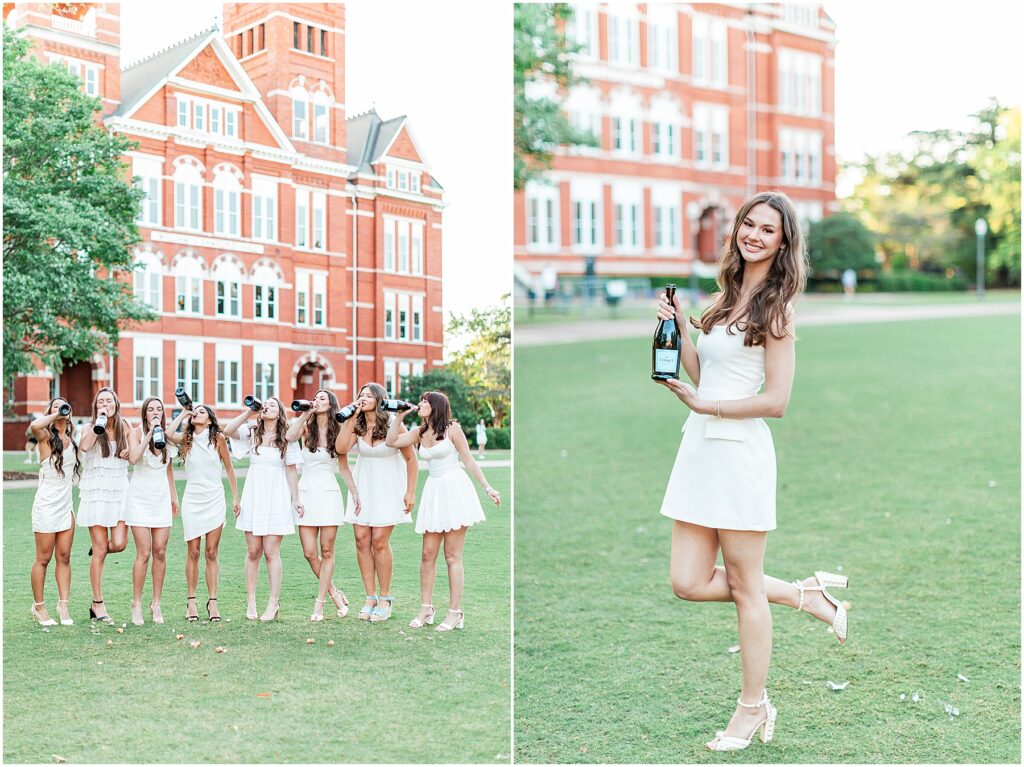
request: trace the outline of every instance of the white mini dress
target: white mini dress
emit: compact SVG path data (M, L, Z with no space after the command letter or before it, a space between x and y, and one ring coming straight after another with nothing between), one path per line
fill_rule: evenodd
M306 448L302 448L302 471L298 483L300 501L305 513L301 518L295 512L294 521L296 525L313 527L338 526L343 524L343 500L341 490L336 478L337 466L337 457L331 457L326 448L321 447L311 452Z
M294 533L294 516L291 495L286 476L286 466L301 465L303 461L298 442L289 443L283 460L279 448L262 445L256 450L253 445L253 428L247 424L239 428L240 439L233 441L239 457L249 455L250 461L240 501L240 515L236 523L236 528L251 533L256 536L275 535L286 535Z
M683 434L661 508L661 514L677 520L715 529L769 531L776 528L776 459L771 431L762 418L721 418L691 412L682 428ZM709 334L699 333L696 344L700 365L699 398L710 401L743 399L756 395L764 382L765 347L745 347L743 330L726 331L726 325L716 325Z
M421 459L427 462L429 475L424 485L418 508L415 528L417 533L434 532L446 532L469 526L485 520L483 510L472 480L459 464L458 452L450 438L446 437L430 448L420 445L419 454Z
M211 444L208 429L194 435L192 443L184 461L186 483L181 502L181 515L185 541L198 538L224 526L226 517L225 489L222 480L223 466L215 444Z
M40 466L38 486L31 512L33 531L41 533L57 533L70 529L75 523L73 508L72 486L74 479L74 468L77 451L73 443L64 448L62 468L64 476L59 475L54 466L52 453Z
M372 446L362 437L357 437L356 446L357 460L353 475L361 505L360 513L356 515L354 504L350 493L346 504L345 521L351 524L372 527L386 527L412 522L412 513L405 513L404 497L407 486L407 464L399 449L387 446L384 441Z
M128 475L128 461L117 456L115 440L108 441L108 456L102 456L100 443L98 440L90 450L84 452L80 488L79 511L77 517L77 526L82 527L98 526L113 527L124 520L125 504L129 484ZM101 440L106 435L100 435Z
M163 463L161 454L154 455L148 445L139 462L135 464L131 475L125 507L125 522L130 526L153 528L171 527L173 523L170 492L167 476L167 467L177 454L177 447L167 442L167 463Z

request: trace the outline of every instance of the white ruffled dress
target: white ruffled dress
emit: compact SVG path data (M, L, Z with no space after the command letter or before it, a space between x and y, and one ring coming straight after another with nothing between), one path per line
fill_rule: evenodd
M108 444L108 455L104 458L99 441L83 455L82 477L80 483L80 500L76 526L83 527L99 526L113 527L124 520L126 498L129 486L128 471L128 461L117 456L116 441L110 440Z

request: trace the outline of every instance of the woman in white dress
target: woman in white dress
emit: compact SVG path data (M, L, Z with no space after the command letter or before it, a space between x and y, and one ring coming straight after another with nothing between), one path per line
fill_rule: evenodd
M663 295L658 312L659 319L675 318L681 337L681 362L695 386L672 379L660 382L691 409L660 512L675 520L672 538L671 579L675 595L689 601L735 602L738 618L743 680L738 705L727 727L706 745L715 751L745 749L760 730L763 743L772 739L776 715L765 688L772 646L770 602L801 609L830 624L840 642L846 640L846 611L825 589L846 586L847 578L820 571L806 580L789 583L763 574L767 532L775 528L776 461L771 433L763 418L781 418L788 407L795 368L795 329L791 302L804 288L806 267L800 223L791 202L783 193L767 192L753 196L740 208L719 264L720 291L693 327L700 328L696 345L691 341L678 298L670 305ZM720 547L725 567L714 565Z
M399 433L401 422L413 409L404 410L401 417L393 420L388 430L386 445L398 448L419 445L420 458L427 461L429 473L422 492L416 522L416 532L423 534L421 566L421 609L409 625L414 628L433 623L434 613L432 598L437 556L443 541L448 574L450 597L448 613L443 622L436 627L436 631L447 631L464 627L464 615L461 605L464 578L462 552L468 527L485 519L479 499L470 479L459 464L459 458L495 504L500 505L500 494L489 485L472 455L466 438L459 424L452 420L449 399L441 392L428 392L423 394L416 410L422 421L420 426L404 434Z
M80 441L83 464L77 525L88 528L92 545L91 549L90 578L93 594L93 601L89 617L108 623L112 622L104 603L102 592L102 579L106 554L124 551L127 546L128 530L124 520L125 504L128 488L128 459L135 442L134 431L120 413L120 403L113 389L104 386L97 391L92 404L92 421L85 429ZM98 418L106 418L106 426L98 436L94 430Z
M390 417L383 407L388 393L379 383L368 383L361 388L356 404L357 414L342 425L337 440L340 472L349 490L345 520L353 525L359 568L364 583L366 600L358 615L361 620L383 622L391 617L393 602L391 591L393 556L390 540L395 525L412 522L411 512L414 504L418 472L418 464L413 447L408 446L399 450L385 444ZM354 473L349 465L348 456L354 449L358 457ZM406 431L404 425L399 424L399 434Z
M210 622L220 622L221 618L217 604L219 572L219 546L226 518L226 505L221 471L226 471L231 492L231 501L234 517L240 516L236 478L226 439L213 408L205 405L195 405L192 410L182 410L172 423L168 433L171 441L178 445L178 454L186 472L186 482L181 505L182 526L187 547L185 571L187 588L187 607L186 618L190 623L199 621L196 599L201 548L205 551L205 575L208 591L206 609ZM184 420L185 428L180 434L177 429Z
M312 623L322 621L324 605L329 594L340 618L348 615L348 601L344 593L335 586L332 580L335 567L335 545L338 528L343 522L343 504L341 490L336 480L337 460L336 441L340 426L335 418L339 408L336 395L321 388L314 396L311 409L292 421L288 428L287 438L290 444L301 438L303 446L302 472L298 482L299 499L306 514L301 518L295 518L304 555L319 583L319 590L311 618Z
M283 536L294 533L294 518L302 519L304 512L298 493L297 466L303 460L297 443L288 444L285 409L278 398L270 397L256 414L247 408L224 428L227 436L238 441L239 455L248 454L250 462L240 501L240 513L235 526L245 532L247 549L245 572L247 599L247 619L252 620L270 621L278 618L282 573L280 549ZM260 558L266 559L270 592L267 606L262 616L257 614L256 595ZM255 415L255 427L245 423Z
M70 556L75 528L72 493L72 483L80 474L81 466L71 418L70 404L63 398L54 398L48 405L43 416L34 420L29 427L40 445L41 461L38 486L32 508L32 524L36 546L36 556L31 569L31 583L33 595L32 616L43 626L56 625L47 612L44 601L44 589L46 573L50 561L56 555L55 574L58 594L57 611L62 625L72 625L68 607L71 577ZM65 414L59 413L62 407L66 408Z
M149 561L152 556L152 586L153 596L150 606L153 623L164 623L160 603L166 568L166 550L173 519L178 514L178 498L173 475L172 459L176 454L176 448L165 441L163 448L157 450L153 438L155 427L159 426L166 433L166 423L163 403L158 397L148 397L141 406L142 422L135 445L131 449L129 459L134 468L130 480L125 511L125 522L131 529L137 552L133 566L133 600L130 619L134 625L143 625L142 594Z

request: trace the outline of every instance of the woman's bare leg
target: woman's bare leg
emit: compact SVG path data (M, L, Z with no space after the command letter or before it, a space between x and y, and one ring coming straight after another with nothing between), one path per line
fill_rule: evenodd
M166 572L166 554L171 528L153 528L152 533L152 591L153 595L152 604L159 608Z
M58 599L66 604L62 612L58 604L58 611L63 619L69 618L67 607L70 593L71 577L70 559L72 546L75 533L75 525L73 524L69 529L56 534L55 549L55 574L58 592Z
M219 548L223 527L219 527L206 533L204 553L206 562L205 575L208 591L208 597L213 600L207 602L210 618L220 617L217 599L218 593L219 569Z
M105 604L103 604L102 579L105 560L108 549L108 528L98 525L89 526L89 531L92 544L92 555L90 563L90 581L92 589L94 603L92 607L98 618L108 615Z
M133 588L133 595L132 610L141 612L141 599L148 567L153 545L152 541L153 535L152 529L147 527L133 526L131 530L135 545L136 551L132 572Z
M392 525L387 527L375 527L369 528L371 532L371 543L376 576L379 587L379 594L383 596L390 595L393 565L393 552L390 545L390 538L394 528Z
M258 576L259 562L263 555L263 536L254 536L251 532L247 531L245 533L247 551L244 567L247 598L247 618L254 619L257 614L256 605L256 591Z
M372 527L355 524L352 527L356 545L357 561L364 588L364 595L376 595L376 573L372 547ZM376 607L376 600L370 599L365 601L364 606Z
M432 598L434 583L436 576L436 561L444 535L440 533L426 532L423 537L420 569L421 583L421 606L418 615L421 620L425 619L430 613L422 604L432 604Z
M282 564L280 554L280 547L283 537L279 535L266 535L263 544L264 557L267 563L269 586L270 591L268 603L268 611L272 609L276 610L275 605L279 602L282 577Z
M110 529L110 542L108 545L108 553L118 553L127 549L128 537L128 525L123 521L119 521L117 525Z
M447 566L450 593L449 610L460 610L464 581L464 570L462 560L462 553L468 528L462 528L444 533L444 553Z
M198 610L195 597L198 585L198 571L202 541L202 537L197 537L186 542L187 546L186 564L185 568L187 588L187 617L198 617Z
M35 532L36 555L31 570L30 577L34 603L41 603L45 601L44 592L46 571L53 556L56 543L56 533L43 533ZM37 608L42 620L48 620L49 616L45 607Z

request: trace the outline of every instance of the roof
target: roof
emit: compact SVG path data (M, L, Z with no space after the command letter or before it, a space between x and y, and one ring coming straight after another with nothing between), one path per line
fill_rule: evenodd
M377 162L407 119L404 115L384 121L373 108L366 112L347 119L347 163L356 167L358 172L372 173L371 163Z
M121 71L121 101L114 115L119 116L126 114L137 106L137 102L194 53L208 42L217 33L217 26L213 26L197 34L130 65Z

